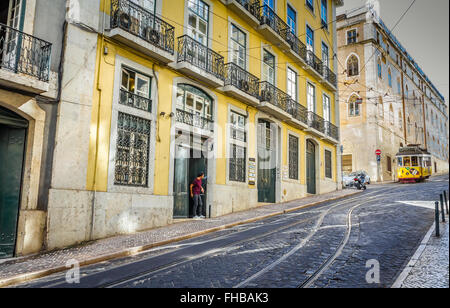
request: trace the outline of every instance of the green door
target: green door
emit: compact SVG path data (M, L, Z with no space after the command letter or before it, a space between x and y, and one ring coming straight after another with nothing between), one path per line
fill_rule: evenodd
M258 127L258 198L258 202L267 203L275 203L276 201L275 195L276 187L276 163L275 140L274 128L272 128L270 122L260 120Z
M23 167L27 122L18 116L0 107L0 258L6 258L13 257L15 247L18 217L20 204L22 180Z
M315 144L309 140L307 142L307 166L306 170L307 174L307 193L312 194L316 194L316 161L315 156L316 158L316 153Z
M188 176L189 160L189 149L182 146L177 146L175 164L174 187L174 218L185 218L189 216L189 191Z

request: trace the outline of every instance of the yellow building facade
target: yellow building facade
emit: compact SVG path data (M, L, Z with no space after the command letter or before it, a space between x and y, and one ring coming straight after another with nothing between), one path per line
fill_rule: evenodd
M89 48L96 47L94 78L85 83L92 86L92 104L90 108L89 141L78 160L86 159L85 187L75 194L67 190L50 192L47 248L63 247L83 241L139 231L173 223L174 219L194 217L188 185L202 172L206 174L203 214L207 217L215 217L256 207L263 204L284 202L340 189L339 116L335 58L336 42L335 17L336 8L342 1L326 0L259 1L205 0L100 0L81 10L98 11L99 30L90 36ZM67 232L67 224L52 218L52 203L62 198L87 203L76 210L87 214L87 220L75 222L82 231ZM64 209L58 208L57 214L64 216ZM64 236L57 232L65 228Z

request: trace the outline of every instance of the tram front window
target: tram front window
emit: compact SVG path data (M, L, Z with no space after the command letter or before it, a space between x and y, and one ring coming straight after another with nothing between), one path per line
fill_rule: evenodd
M413 167L417 167L419 166L418 161L418 157L413 157L415 156L411 157L412 165Z
M403 161L402 157L400 157L396 160L398 161L398 166L401 167L403 166Z
M407 167L411 167L411 158L409 157L405 157L404 160L404 166Z

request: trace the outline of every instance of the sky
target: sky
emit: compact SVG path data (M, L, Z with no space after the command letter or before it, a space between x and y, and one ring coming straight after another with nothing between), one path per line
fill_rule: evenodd
M393 33L408 52L415 60L440 92L445 97L447 105L449 101L449 0L416 0L415 3L395 29ZM379 0L381 17L389 29L392 29L397 22L414 0ZM359 7L365 4L367 0L344 0L344 6L337 10L338 15Z

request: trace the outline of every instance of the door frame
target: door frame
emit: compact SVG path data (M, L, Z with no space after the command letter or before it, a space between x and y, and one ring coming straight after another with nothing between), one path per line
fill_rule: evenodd
M258 147L257 149L258 141L258 124L261 119L275 125L276 129L275 135L277 139L276 142L276 164L275 187L275 203L280 203L282 200L281 191L282 193L281 165L282 166L282 152L283 130L280 121L276 120L270 116L260 111L259 110L255 117L255 132L254 136L255 151L255 155L257 162L257 166L258 166ZM258 179L258 169L257 167L256 173L256 179Z
M207 199L204 206L206 207L208 216L209 218L209 207L211 204L211 217L215 217L216 210L214 206L214 197L216 181L216 158L221 156L222 146L221 141L223 132L219 126L215 125L214 132L211 132L194 128L191 127L182 123L178 123L175 116L171 116L170 143L169 172L168 195L174 197L175 154L176 146L176 137L180 131L185 134L190 133L194 134L200 137L208 138L210 143L209 145L207 163L207 184L208 190L207 195ZM177 108L177 92L179 84L185 84L193 86L203 91L211 97L213 101L213 118L216 124L218 119L218 105L219 103L217 95L208 88L189 79L184 77L176 77L173 79L172 92L172 114L175 115Z
M321 148L320 143L314 138L308 136L306 137L305 138L305 147L304 151L305 159L305 174L306 192L308 192L308 183L307 179L308 161L307 156L308 152L307 145L308 141L312 142L315 146L315 191L316 191L315 195L319 195L320 193L321 166L320 162Z
M18 200L17 209L17 214L15 218L16 223L15 230L15 235L13 247L14 247L13 254L11 257L16 257L17 253L17 246L19 234L19 221L21 213L24 191L24 184L25 168L27 164L27 156L28 142L29 128L30 124L28 120L11 110L7 108L1 108L7 110L14 114L18 118L12 117L8 119L2 123L0 121L0 125L10 128L25 129L23 151L21 171L20 180L20 184Z

